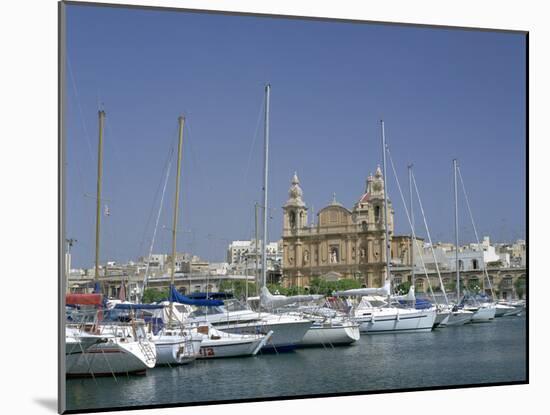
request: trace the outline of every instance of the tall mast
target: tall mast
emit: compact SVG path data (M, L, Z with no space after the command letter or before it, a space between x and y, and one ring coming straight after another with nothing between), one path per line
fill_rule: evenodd
M176 238L178 222L179 200L180 181L181 169L181 162L183 142L183 132L185 119L183 115L178 118L179 130L178 151L177 166L176 183L174 207L172 235L172 256L171 279L171 286L174 286L175 276L176 250ZM172 297L170 294L170 303L169 312L170 316L169 320L172 321Z
M259 251L258 240L258 203L256 202L254 206L255 208L255 275L256 295L259 295L259 286L258 261L258 255Z
M265 109L264 132L264 173L263 196L263 225L262 258L262 287L266 287L266 277L267 259L266 255L267 241L267 216L268 202L267 197L268 175L269 137L269 115L270 93L271 86L268 83L265 88Z
M98 153L97 183L96 206L96 232L95 255L95 267L94 282L97 284L99 280L99 254L100 242L101 202L102 167L103 133L105 116L105 112L102 110L98 110L99 124L99 130Z
M411 222L411 247L410 245L411 251L411 283L414 288L415 286L415 276L414 249L415 239L413 242L414 234L414 223L413 206L412 183L412 170L413 164L408 165L409 182L410 204L409 211Z
M389 239L388 218L388 208L387 193L388 187L386 171L386 146L384 125L384 121L382 119L381 122L382 144L383 150L383 166L384 188L384 216L385 238L385 245L386 267L386 276L385 281L390 281L390 293L391 291L391 284L390 261L390 243Z
M454 201L455 205L454 209L455 217L455 241L456 245L455 250L455 255L456 277L456 283L457 303L459 302L460 296L460 280L459 257L459 252L458 254L459 247L458 224L458 205L457 182L457 160L453 158L454 183Z

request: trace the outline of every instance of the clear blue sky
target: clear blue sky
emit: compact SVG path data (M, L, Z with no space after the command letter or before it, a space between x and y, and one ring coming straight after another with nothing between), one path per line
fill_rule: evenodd
M453 241L452 158L458 157L480 234L501 242L525 237L526 200L525 127L525 37L520 34L315 21L68 5L67 10L67 236L78 240L73 249L73 267L92 266L94 255L98 104L102 102L107 114L104 148L104 194L111 215L102 217L101 260L127 261L148 253L158 208L166 158L177 137L177 116L183 112L187 118L184 150L178 251L191 251L210 261L223 261L228 240L249 239L254 233L254 202L261 200L263 137L261 120L256 133L266 82L272 83L269 205L274 208L269 225L270 240L278 240L282 230L282 209L294 170L298 171L306 203L317 211L330 201L333 193L349 209L364 191L366 177L381 161L379 118L386 120L386 134L402 184L407 188L407 163L413 163L433 239ZM169 252L175 172L172 168L154 251ZM396 233L406 234L410 232L393 176L388 172L391 198L396 211ZM475 240L464 202L460 201L461 243Z

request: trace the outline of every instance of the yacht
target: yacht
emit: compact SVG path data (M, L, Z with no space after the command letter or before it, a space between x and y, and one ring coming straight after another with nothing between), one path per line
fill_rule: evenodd
M405 308L389 306L388 303L380 298L375 298L363 297L358 306L353 309L352 320L359 323L359 328L361 333L372 334L405 332L427 332L431 331L434 325L436 317L436 312L435 308L420 310L412 308Z
M148 339L143 326L135 324L97 324L92 326L86 325L81 328L81 339L89 338L90 334L100 340L86 348L72 348L66 355L66 370L67 376L100 376L122 374L144 374L146 370L154 367L156 363L156 350L154 344ZM78 328L69 326L66 330L73 333Z
M313 321L304 319L295 315L279 315L263 312L253 311L233 299L225 301L223 306L200 308L193 311L188 317L189 323L202 324L210 323L213 328L227 333L253 335L273 333L262 347L262 351L280 351L293 349L301 342L309 328L313 325Z

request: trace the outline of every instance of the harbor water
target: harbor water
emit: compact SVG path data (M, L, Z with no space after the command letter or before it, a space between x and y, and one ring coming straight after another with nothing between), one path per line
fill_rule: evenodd
M395 389L526 381L527 350L526 345L526 318L522 316L499 318L492 322L437 329L428 333L364 335L353 346L300 349L287 353L258 355L253 357L205 360L198 360L186 366L153 368L145 376L124 376L67 380L67 409L72 410L143 405L156 405L225 400L232 400L317 394L378 391Z

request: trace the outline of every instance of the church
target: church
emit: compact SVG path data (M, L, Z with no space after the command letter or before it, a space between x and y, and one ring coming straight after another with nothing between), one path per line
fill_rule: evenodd
M283 223L283 285L288 286L308 287L311 279L316 277L331 281L342 279L356 279L361 281L363 286L377 287L382 285L385 273L384 181L379 165L374 175L370 174L366 182L366 188L351 210L338 203L334 197L331 203L317 213L317 219L310 224L308 220L308 208L303 199L303 194L297 174L295 172L289 191L289 198L283 207L284 216ZM394 211L391 203L388 199L388 223L392 262L401 266L410 266L411 260L410 252L411 240L410 236L394 236Z

